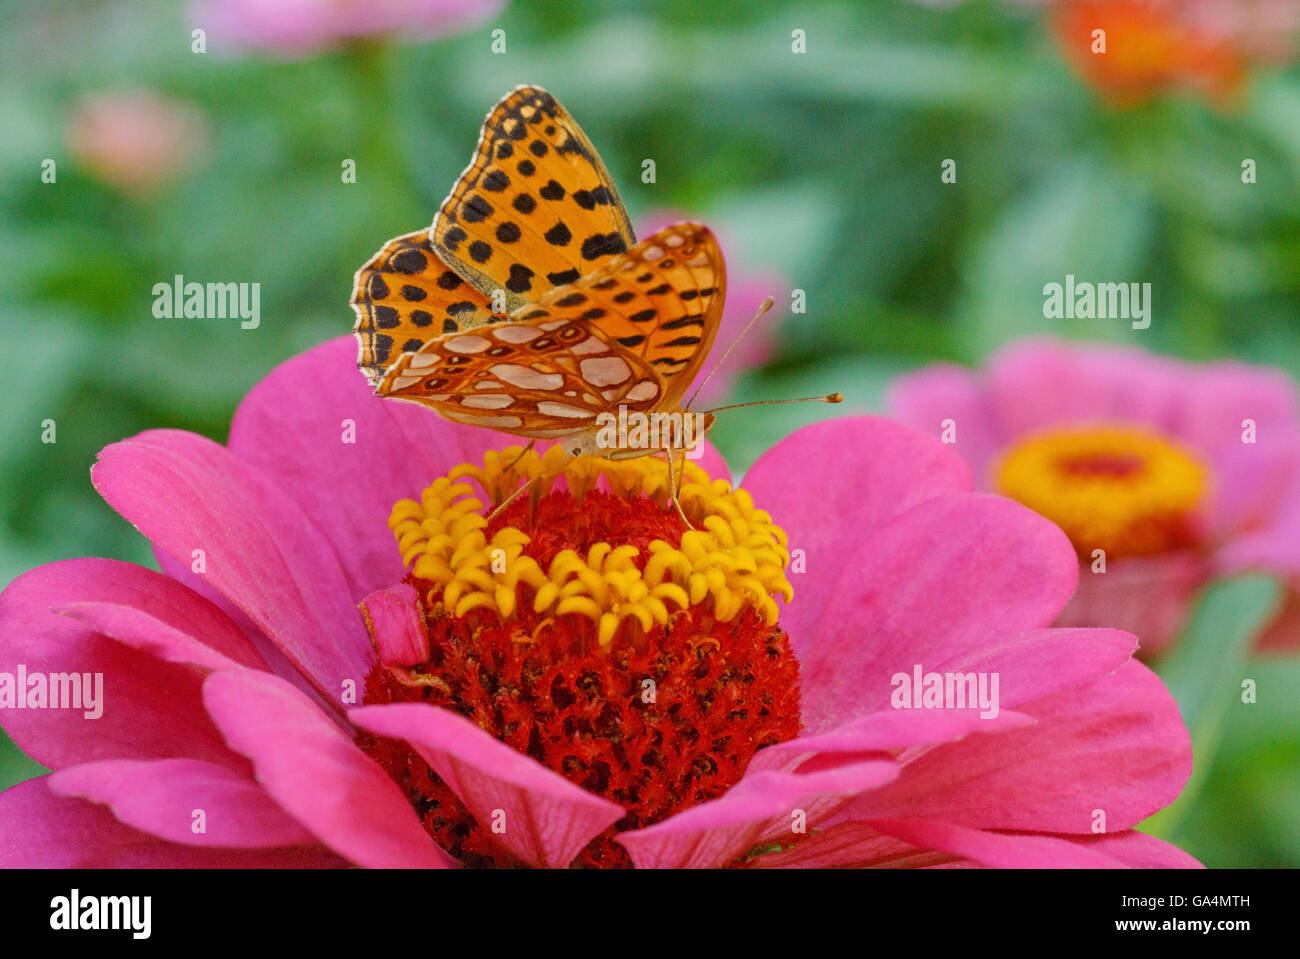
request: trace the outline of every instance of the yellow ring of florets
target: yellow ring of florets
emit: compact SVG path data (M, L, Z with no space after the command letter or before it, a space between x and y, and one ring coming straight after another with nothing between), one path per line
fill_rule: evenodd
M1058 524L1082 555L1100 547L1112 555L1146 555L1187 544L1207 489L1209 472L1195 454L1168 438L1137 426L1081 425L1032 435L1005 453L995 470L995 488Z
M679 501L696 529L685 531L677 547L663 540L652 540L642 569L636 565L637 547L597 542L584 555L570 548L557 553L546 570L523 552L531 537L515 527L504 527L487 538L483 502L464 478L474 479L491 501L502 502L524 482L537 478L538 495L545 495L562 476L570 493L578 498L604 478L612 495L666 499L670 488L667 463L659 456L613 461L595 457L571 458L557 446L543 456L515 447L485 453L483 467L463 463L425 489L419 502L407 499L395 503L389 522L406 566L417 579L436 584L426 599L459 618L474 610L486 610L505 620L515 615L521 584L533 588L532 611L539 615L583 614L598 624L599 644L608 647L624 621L632 618L645 630L665 625L673 612L708 602L717 621L730 621L748 607L756 608L770 627L778 621L775 594L790 602L794 591L784 574L789 559L787 536L766 511L755 508L749 493L708 475L693 463L683 462Z

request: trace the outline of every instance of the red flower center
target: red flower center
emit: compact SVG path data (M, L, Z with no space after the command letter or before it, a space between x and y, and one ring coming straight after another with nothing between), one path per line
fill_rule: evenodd
M766 592L784 592L784 535L748 499L689 464L681 501L694 530L659 495L664 462L646 459L617 464L601 461L601 473L619 493L597 490L594 475L565 474L569 487L515 502L486 524L470 523L489 565L470 566L477 592L453 588L467 572L409 559L428 643L427 660L403 668L379 664L366 680L365 704L420 701L450 709L583 788L625 807L627 815L584 849L577 864L600 867L629 866L631 860L614 838L619 831L641 828L721 794L740 779L756 749L792 738L799 730L798 666ZM433 839L467 865L520 866L407 743L364 735L358 742L401 785ZM412 536L432 532L428 515L414 528L410 502L395 507L396 532L413 557ZM491 468L476 475L485 490L509 488ZM464 563L475 550L449 541L443 553ZM463 511L431 523L440 530L465 521ZM542 464L534 457L525 467L536 473ZM725 531L713 518L727 516Z

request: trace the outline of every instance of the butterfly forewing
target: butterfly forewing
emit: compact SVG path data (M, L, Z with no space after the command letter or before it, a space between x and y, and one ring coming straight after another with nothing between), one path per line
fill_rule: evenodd
M388 370L377 392L429 405L449 419L533 437L565 436L592 427L598 414L624 406L633 411L672 410L697 370L715 336L724 296L725 274L721 253L707 228L685 222L666 228L578 281L550 291L504 320L436 339L414 354L401 356Z
M565 109L545 90L526 86L515 89L498 103L485 120L473 161L458 180L432 223L432 242L442 259L491 301L494 294L504 298L505 310L513 311L552 288L574 282L635 243L627 212L607 171L588 139Z
M358 365L373 386L378 386L386 369L403 353L413 353L435 338L481 325L493 315L488 300L440 261L430 244L427 229L391 240L356 273L351 303L358 317L353 328L359 343Z

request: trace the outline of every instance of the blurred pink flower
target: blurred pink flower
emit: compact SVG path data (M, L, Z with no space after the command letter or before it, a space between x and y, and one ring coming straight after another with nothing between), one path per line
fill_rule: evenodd
M1178 795L1192 768L1189 735L1161 680L1131 657L1135 638L1115 629L1047 629L1076 586L1075 554L1058 528L1014 502L971 492L969 467L936 439L877 417L836 419L801 430L767 452L746 476L745 489L785 527L808 568L793 571L801 594L771 627L751 611L696 648L691 677L718 675L719 691L690 702L711 723L792 723L799 734L778 738L735 769L740 739L728 746L634 706L637 695L587 702L588 673L571 690L561 673L492 673L503 666L472 640L475 688L518 691L473 716L424 701L453 673L419 671L434 625L465 619L474 634L520 623L534 605L525 591L508 624L468 596L427 620L413 615L411 580L387 522L395 501L508 439L373 397L355 368L356 342L346 336L284 363L244 399L225 446L179 430L154 430L105 448L91 475L98 491L152 541L165 574L113 560L74 558L23 574L0 595L0 671L103 673L102 716L93 720L72 709L6 709L0 715L17 745L54 771L0 794L0 866L455 866L435 840L449 816L468 816L504 861L563 867L598 839L638 867L726 866L1198 866L1188 855L1132 828ZM653 721L666 735L656 751L624 757L649 775L632 790L665 806L649 824L619 828L633 799L617 796L583 758ZM999 677L996 716L952 704L898 709L894 676L916 667ZM658 501L591 493L583 506L564 489L550 492L547 536L578 536L606 503L676 521ZM533 711L554 708L563 695L592 733L534 749ZM748 699L737 677L760 678L777 658L800 676L772 692L799 701L797 716ZM718 785L713 795L677 794L654 776L671 759ZM522 652L592 625L583 613L561 614L512 646ZM673 624L716 621L713 578ZM737 631L765 630L756 661L738 661ZM407 702L370 697L391 674ZM700 464L722 480L727 468L711 449ZM643 644L668 642L662 625L639 634ZM606 676L641 687L617 662ZM375 758L377 736L387 757L403 756L398 768ZM424 787L441 789L439 802L411 798ZM1096 808L1107 810L1106 833L1094 834ZM206 810L206 831L193 830L193 809ZM611 734L602 715L623 710ZM665 673L659 696L676 694ZM340 446L341 423L356 442Z
M403 41L421 42L460 31L496 15L506 4L506 0L194 0L191 9L192 26L206 30L214 51L236 51L248 48L265 50L284 57L304 56L362 38L390 35Z
M78 102L67 126L66 135L70 151L77 162L97 178L122 191L137 196L151 195L178 176L209 144L207 120L199 110L148 89L90 94Z
M949 429L954 446L973 466L978 485L1022 500L1060 524L1071 537L1082 562L1079 590L1059 621L1062 625L1114 625L1139 635L1145 654L1158 654L1183 626L1198 589L1217 576L1254 569L1277 573L1292 585L1286 607L1258 642L1261 649L1300 647L1300 401L1294 381L1279 371L1228 361L1201 366L1131 348L1069 344L1051 339L1013 343L991 358L982 373L948 365L931 366L900 378L890 392L888 411L903 422L939 434ZM1093 571L1095 549L1105 549L1105 574Z
M697 408L720 402L726 395L736 377L745 371L759 368L772 357L776 348L775 329L788 311L790 296L790 281L773 271L749 266L735 256L735 246L728 241L725 229L706 222L717 237L727 266L727 290L723 317L710 356L698 381L703 383L703 378L753 318L766 297L773 297L774 305L743 338L701 391ZM673 223L695 218L670 210L654 210L640 218L638 236L643 238ZM698 383L687 393L688 398Z

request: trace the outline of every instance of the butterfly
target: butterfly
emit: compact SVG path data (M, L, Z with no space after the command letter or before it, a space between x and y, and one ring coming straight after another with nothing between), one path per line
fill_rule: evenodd
M378 396L421 403L450 420L536 439L560 439L574 456L594 452L600 445L600 415L623 409L635 414L681 413L681 400L706 359L720 324L726 289L725 262L713 233L696 222L676 223L637 243L626 209L603 161L571 115L546 90L522 85L503 97L485 118L472 161L458 179L428 229L393 238L357 272L351 301L357 315L358 365ZM601 455L644 455L661 449L601 451ZM713 423L704 413L701 431Z

